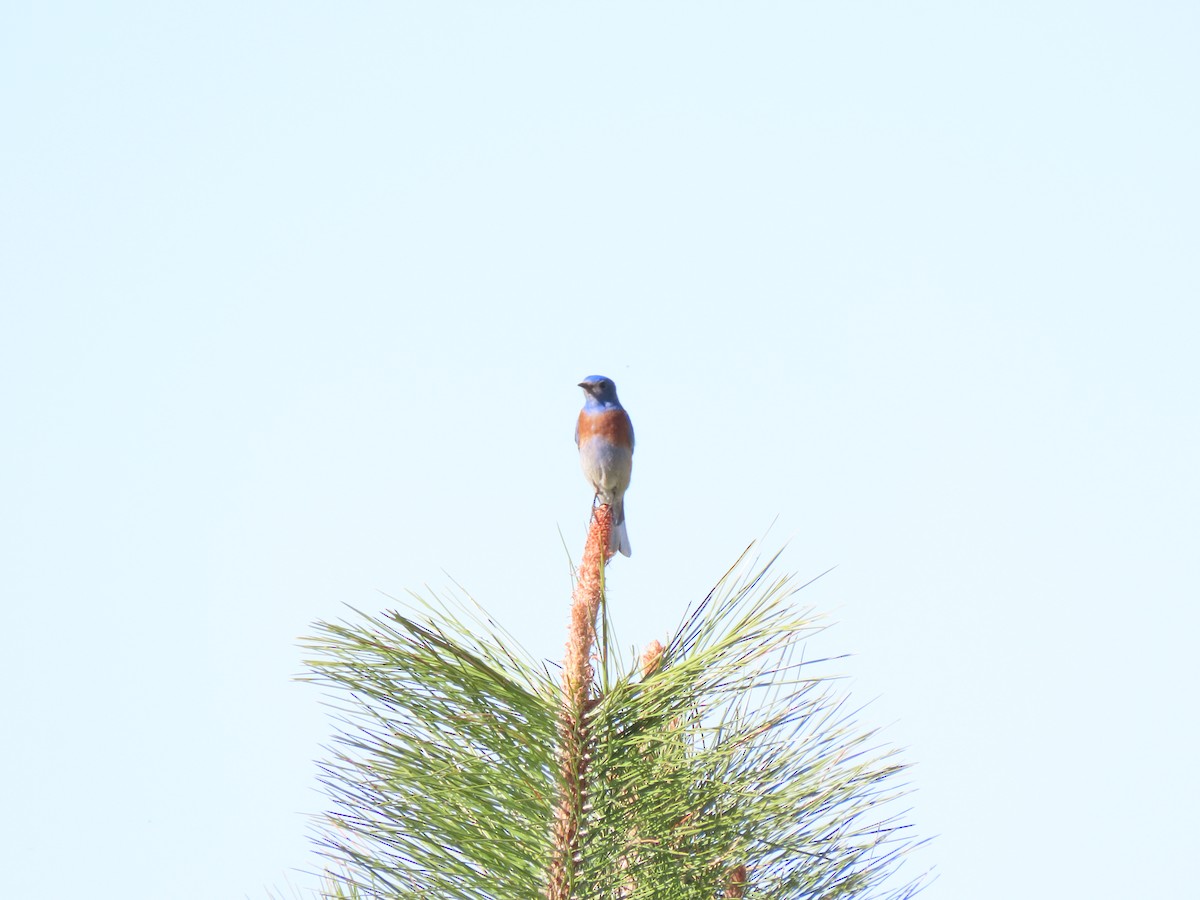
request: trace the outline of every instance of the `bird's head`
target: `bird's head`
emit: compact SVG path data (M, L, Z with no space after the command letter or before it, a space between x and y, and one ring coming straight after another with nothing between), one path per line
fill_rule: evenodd
M615 384L612 380L603 376L591 375L578 384L584 391L590 402L605 406L614 405L619 405Z

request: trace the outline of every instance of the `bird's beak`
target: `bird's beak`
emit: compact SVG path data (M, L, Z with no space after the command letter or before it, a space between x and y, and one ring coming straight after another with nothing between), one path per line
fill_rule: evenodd
M577 385L585 390L589 390L590 384L587 382L582 382Z

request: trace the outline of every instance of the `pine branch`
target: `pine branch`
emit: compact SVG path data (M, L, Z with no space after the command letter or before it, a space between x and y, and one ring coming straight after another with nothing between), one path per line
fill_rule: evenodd
M587 804L588 770L592 738L588 720L593 703L592 688L595 674L590 661L596 640L596 621L603 599L603 568L606 562L612 525L612 512L609 506L602 505L595 509L573 593L569 629L562 671L562 694L559 714L560 760L559 798L555 816L552 853L547 890L548 900L568 900L572 897L580 851L582 824Z
M722 896L782 900L858 900L911 897L915 882L881 895L883 885L915 842L895 812L903 767L872 732L859 729L847 700L822 671L829 661L804 658L805 640L822 626L793 603L799 587L746 554L685 618L673 638L622 662L609 620L598 637L610 516L601 507L592 525L573 595L569 641L558 678L521 652L515 640L466 603L424 602L424 608L318 626L310 678L330 688L340 728L322 779L333 803L320 839L340 882L328 896L436 900L513 900L541 895L551 900L713 900Z

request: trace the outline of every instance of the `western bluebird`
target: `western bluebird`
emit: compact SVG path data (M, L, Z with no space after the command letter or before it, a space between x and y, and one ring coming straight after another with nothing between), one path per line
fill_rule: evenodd
M577 421L575 436L583 472L596 491L596 499L611 507L613 520L609 549L610 554L619 551L627 557L632 553L625 523L623 498L630 481L634 438L631 420L619 402L613 381L602 376L588 376L579 385L585 392L586 399Z

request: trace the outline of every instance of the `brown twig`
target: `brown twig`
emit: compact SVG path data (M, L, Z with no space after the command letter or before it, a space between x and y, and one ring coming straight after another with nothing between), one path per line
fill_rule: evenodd
M547 892L547 900L569 900L579 860L582 819L587 793L587 771L591 739L586 716L595 701L592 690L594 678L591 658L596 638L596 622L603 596L603 567L610 555L608 548L612 524L612 511L608 505L600 505L594 512L572 599L570 622L562 672L562 702L559 721L560 743L560 795L554 822L552 855Z
M725 898L743 898L748 878L748 873L747 866L743 864L739 864L731 869L729 873L724 893Z

